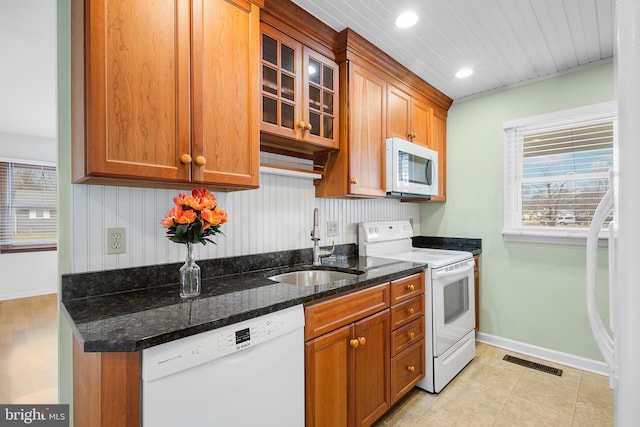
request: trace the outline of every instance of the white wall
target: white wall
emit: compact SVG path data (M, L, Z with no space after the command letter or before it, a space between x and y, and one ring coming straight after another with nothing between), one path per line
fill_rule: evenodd
M1 0L0 5L0 57L2 61L0 70L0 132L21 135L30 135L52 139L56 137L56 0Z
M4 64L0 67L0 144L0 159L56 163L56 0L27 0L13 1L0 1L0 56ZM0 271L2 275L0 282L0 300L57 292L57 251L35 253L0 254Z
M320 246L331 245L331 238L326 237L326 221L337 221L339 225L335 244L357 243L357 224L363 221L378 220L413 219L416 233L419 229L420 208L418 204L400 202L396 200L376 199L349 200L343 199L316 199L312 179L265 174L260 175L260 189L226 193L214 192L220 207L228 212L228 222L221 227L224 234L215 236L216 245L197 246L197 259L217 258L313 247L310 238L314 208L318 207L321 238ZM184 245L169 241L160 222L173 204L172 198L180 192L174 190L82 185L73 185L74 226L73 241L73 272L95 271L184 261ZM106 255L106 227L126 227L126 254Z

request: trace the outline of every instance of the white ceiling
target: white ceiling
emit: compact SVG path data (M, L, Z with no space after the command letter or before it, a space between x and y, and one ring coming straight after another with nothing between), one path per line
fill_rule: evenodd
M298 5L337 31L349 27L455 101L501 89L539 80L612 60L614 50L614 0L334 0L292 0ZM401 30L394 26L396 15L410 8L419 15L419 21L413 28ZM457 79L454 74L462 67L474 68L474 75L465 79Z
M293 0L299 5L338 31L350 27L455 101L496 90L541 79L610 60L613 55L613 0ZM0 132L56 139L56 0L0 0L0 126ZM415 10L420 16L417 26L407 30L396 29L393 23L397 13L408 8ZM454 78L455 71L465 66L474 68L475 73L464 81Z

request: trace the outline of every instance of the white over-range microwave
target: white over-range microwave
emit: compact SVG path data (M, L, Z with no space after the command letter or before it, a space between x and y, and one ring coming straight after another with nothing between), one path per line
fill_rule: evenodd
M427 198L438 195L438 153L428 148L397 138L387 138L386 143L386 191L387 197L404 198Z

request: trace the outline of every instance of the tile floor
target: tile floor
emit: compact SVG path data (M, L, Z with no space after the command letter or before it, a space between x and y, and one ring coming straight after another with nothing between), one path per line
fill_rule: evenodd
M395 408L377 423L375 427L401 427L494 426L498 427L545 426L585 426L596 427L613 426L613 394L605 377L533 358L477 342L477 356L441 393L433 395L416 388ZM560 377L501 360L506 353L528 360L562 369L564 374Z

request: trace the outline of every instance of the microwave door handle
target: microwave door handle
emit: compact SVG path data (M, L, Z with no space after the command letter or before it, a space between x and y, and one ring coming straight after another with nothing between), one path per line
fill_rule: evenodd
M433 164L433 160L428 160L427 169L426 167L425 174L425 183L426 181L428 185L431 185L432 181L432 176Z

